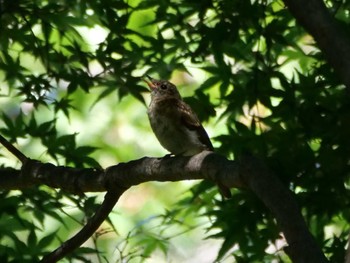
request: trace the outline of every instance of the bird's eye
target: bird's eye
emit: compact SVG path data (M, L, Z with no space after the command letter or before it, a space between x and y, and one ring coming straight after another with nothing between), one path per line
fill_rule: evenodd
M161 84L160 88L164 90L167 89L167 85L163 84Z

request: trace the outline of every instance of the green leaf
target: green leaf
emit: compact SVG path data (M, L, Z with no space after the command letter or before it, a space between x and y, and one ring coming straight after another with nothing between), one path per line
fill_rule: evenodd
M37 244L37 238L36 234L34 230L31 230L29 234L27 239L27 243L29 247L36 248Z
M57 236L57 232L58 230L55 231L47 235L40 239L36 246L38 251L42 251L46 250L46 248L50 247L51 244Z

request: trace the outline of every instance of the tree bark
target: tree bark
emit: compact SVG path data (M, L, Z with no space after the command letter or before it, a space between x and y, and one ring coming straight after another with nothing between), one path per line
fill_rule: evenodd
M301 25L312 35L328 62L332 66L342 82L346 86L348 91L350 91L350 38L343 29L340 24L330 13L322 0L310 0L306 1L302 0L283 0L286 5L292 14Z
M313 237L308 230L294 197L290 191L266 168L262 162L252 157L245 157L238 161L231 161L222 156L212 152L205 151L192 157L152 158L145 157L141 159L119 164L105 169L80 169L44 164L34 160L28 160L20 171L11 170L12 178L8 177L8 171L0 168L0 188L11 189L18 189L41 184L45 184L52 187L59 188L76 193L91 191L106 191L122 193L131 186L150 181L173 181L203 179L209 179L220 182L227 187L248 188L259 197L274 215L278 224L286 239L288 246L285 250L293 262L328 262ZM12 179L17 185L9 183ZM112 209L113 205L108 208Z

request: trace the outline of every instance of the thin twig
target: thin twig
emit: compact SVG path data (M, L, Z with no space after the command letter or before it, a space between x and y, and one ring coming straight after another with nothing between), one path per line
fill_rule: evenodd
M85 226L74 236L70 239L65 242L58 248L47 255L39 262L43 263L52 263L56 262L64 257L82 245L85 241L89 239L92 235L104 221L108 216L117 202L119 198L126 189L120 189L120 192L112 191L107 193L103 202L95 214L90 218Z
M0 134L0 143L10 152L18 159L20 160L23 165L28 159L24 154L15 147Z

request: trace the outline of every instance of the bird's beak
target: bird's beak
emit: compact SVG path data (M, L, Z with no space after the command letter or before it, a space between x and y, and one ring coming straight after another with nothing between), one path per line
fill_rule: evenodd
M154 81L156 79L154 79L148 75L144 75L151 81L147 81L144 77L143 79L144 83L145 81L151 90L152 90L156 88L156 84L155 86Z

